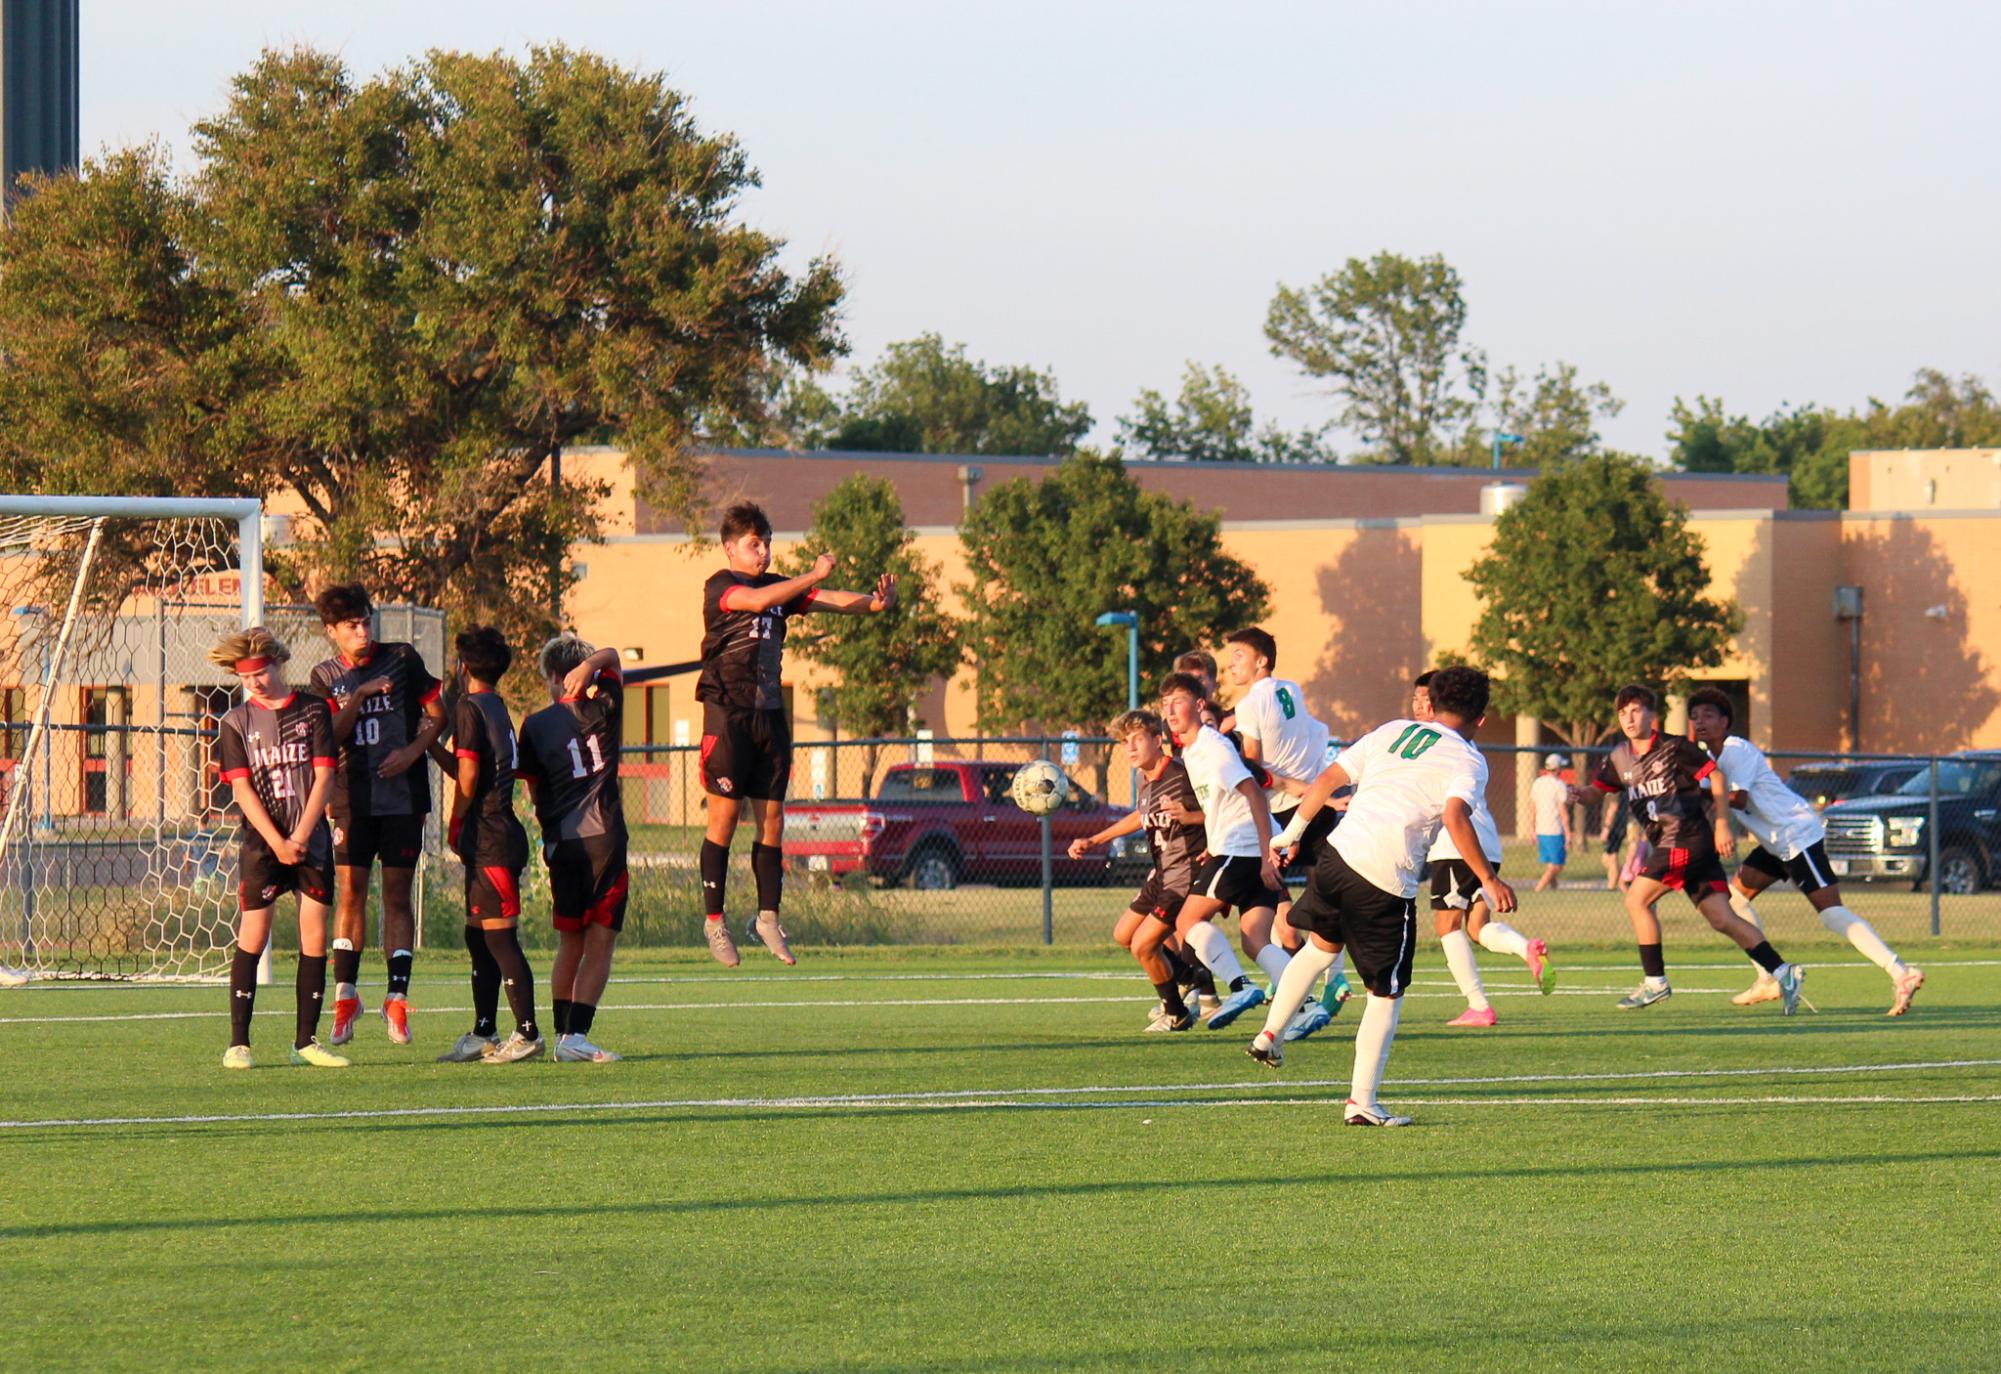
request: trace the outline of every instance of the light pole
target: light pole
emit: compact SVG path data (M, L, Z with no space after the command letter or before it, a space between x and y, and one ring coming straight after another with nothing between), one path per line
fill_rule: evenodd
M1504 444L1520 445L1525 441L1523 435L1496 431L1493 436L1491 449L1492 455L1492 468L1497 471L1501 468L1501 452Z
M1138 668L1139 652L1138 617L1136 612L1128 610L1102 612L1095 620L1099 627L1124 626L1128 632L1128 710L1138 710L1139 703ZM1129 793L1134 807L1138 806L1137 771L1133 768L1129 773Z

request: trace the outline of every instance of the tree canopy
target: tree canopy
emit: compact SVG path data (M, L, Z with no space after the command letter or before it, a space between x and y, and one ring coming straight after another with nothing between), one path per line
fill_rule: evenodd
M1122 446L1147 458L1218 462L1303 463L1334 461L1334 454L1322 442L1323 429L1287 433L1271 422L1257 426L1247 387L1221 365L1208 368L1190 361L1186 366L1179 395L1171 402L1156 389L1141 390L1133 414L1119 419L1118 430Z

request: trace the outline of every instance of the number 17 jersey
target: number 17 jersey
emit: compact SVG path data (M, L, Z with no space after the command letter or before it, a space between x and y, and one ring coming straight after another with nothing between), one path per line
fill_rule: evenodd
M518 775L534 784L536 809L544 843L607 836L622 844L627 839L618 776L622 710L622 682L615 668L601 672L584 696L562 700L527 716L519 733Z

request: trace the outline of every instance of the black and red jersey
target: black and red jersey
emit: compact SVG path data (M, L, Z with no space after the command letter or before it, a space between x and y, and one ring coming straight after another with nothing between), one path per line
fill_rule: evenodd
M287 836L296 829L312 790L315 767L332 767L336 760L329 704L319 696L296 691L269 707L250 700L231 708L220 719L217 752L222 779L231 782L247 778L276 827ZM246 821L246 837L256 834Z
M517 740L510 715L502 699L492 691L467 692L459 697L452 715L455 757L476 760L478 772L473 791L451 838L452 848L468 865L478 867L517 867L526 862L526 836L512 806L517 758Z
M430 811L428 768L422 759L397 777L383 779L378 772L384 760L416 738L427 705L438 697L443 685L429 672L417 650L405 642L376 643L365 661L351 664L343 655L323 661L313 669L309 689L330 700L336 713L345 707L358 687L376 678L388 678L391 690L385 695L372 696L361 704L349 739L340 745L331 813L342 823L377 816L425 815Z
M704 585L703 613L705 632L701 647L702 667L695 698L737 710L782 710L781 658L788 618L804 611L818 596L814 589L760 612L731 609L731 593L741 589L759 589L788 579L769 571L754 576L725 569L713 574Z
M517 774L531 783L544 843L608 835L623 843L626 838L618 774L622 729L622 680L616 668L601 671L581 697L565 698L528 716L521 725Z
M1610 793L1624 792L1632 816L1643 828L1649 844L1657 848L1697 848L1713 845L1710 794L1705 784L1717 764L1698 744L1684 737L1664 737L1657 729L1645 754L1636 751L1631 741L1621 740L1602 763L1591 781L1597 789Z
M1187 892L1193 884L1197 856L1206 849L1205 828L1201 821L1190 824L1181 821L1174 808L1200 813L1200 804L1184 763L1178 759L1168 760L1157 779L1142 776L1139 807L1155 873L1167 891Z

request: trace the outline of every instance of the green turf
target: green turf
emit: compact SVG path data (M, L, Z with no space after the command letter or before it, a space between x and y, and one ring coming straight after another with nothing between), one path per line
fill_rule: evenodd
M2001 947L1955 942L1909 948L1932 972L1914 1015L1888 1022L1883 975L1831 948L1807 980L1818 1016L1728 1006L1749 967L1715 938L1675 945L1677 996L1644 1014L1613 1011L1629 967L1566 963L1562 996L1535 998L1518 966L1483 955L1502 1024L1487 1033L1444 1030L1458 1004L1427 942L1383 1096L1420 1119L1406 1132L1341 1128L1355 1008L1271 1076L1240 1053L1254 1027L1141 1037L1148 990L1108 955L934 950L811 952L790 972L752 950L740 971L661 953L626 960L597 1037L629 1057L619 1066L441 1066L430 1061L461 1028L468 995L443 954L419 963L415 1047L393 1049L369 1020L344 1073L288 1068L289 987L260 996L256 1072L222 1072L226 994L215 987L43 987L0 993L0 1063L8 1121L413 1109L393 1117L0 1128L0 1255L9 1319L0 1329L0 1368L938 1370L1992 1368L2001 1150ZM1707 1076L1470 1082L1485 1077L1645 1073ZM186 1019L51 1019L195 1012ZM548 1112L437 1113L542 1104Z

